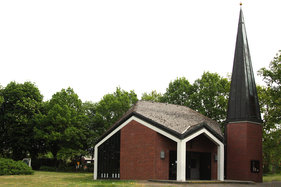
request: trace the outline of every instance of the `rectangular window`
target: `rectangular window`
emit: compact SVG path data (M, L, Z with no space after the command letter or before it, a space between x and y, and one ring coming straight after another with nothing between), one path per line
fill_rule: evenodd
M251 160L251 172L254 173L259 173L260 171L260 162L257 160Z
M118 131L112 136L102 144L98 147L98 173L97 175L98 179L119 179L120 177L120 131Z

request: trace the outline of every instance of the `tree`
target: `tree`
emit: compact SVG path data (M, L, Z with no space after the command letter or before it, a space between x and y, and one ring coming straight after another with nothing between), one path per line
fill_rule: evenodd
M190 106L192 99L191 95L193 94L193 87L186 78L182 77L183 78L178 78L175 80L171 82L170 82L168 87L160 100L162 101L160 102L165 102L167 103L181 105Z
M162 98L162 94L161 93L157 93L157 91L155 90L151 91L150 93L146 93L146 92L142 94L142 96L141 100L149 101L160 102Z
M276 104L272 98L271 94L270 94L272 91L270 87L262 87L258 86L259 103L260 103L261 112L263 115L263 122L264 120L263 127L263 157L264 171L265 173L272 172L274 173L280 171L280 166L281 158L280 160L281 150L280 146L281 138L281 133L280 122L278 123L277 124L276 119L272 113L276 113L277 112L272 109L272 105L275 108L277 108Z
M264 120L263 129L263 138L264 168L266 172L272 171L273 172L277 172L281 171L281 166L280 168L281 160L281 149L280 145L281 139L281 97L280 99L281 93L281 51L279 51L272 61L271 61L269 65L269 69L261 68L258 72L260 76L264 76L262 77L266 84L266 87L258 89L259 93L259 97L260 101Z
M271 115L272 119L269 120L273 121L278 124L281 124L281 97L280 99L281 91L281 49L278 54L274 57L273 61L271 61L269 65L269 69L263 68L262 68L258 71L259 75L263 76L263 80L264 80L267 86L267 91L269 94L271 98L272 102L268 105L269 109L268 109Z
M4 101L4 98L2 94L3 88L0 84L0 107L1 107Z
M230 87L230 81L227 79L220 76L216 73L204 72L201 78L196 80L193 85L194 92L193 93L191 98L192 98L191 108L212 119L222 124L226 119L227 107L229 95Z
M126 92L128 91L122 90L120 89L122 88L117 87L115 92L111 94L107 94L103 97L101 101L97 103L96 107L96 111L93 124L93 129L95 129L97 135L101 135L112 125L128 111L137 101L137 96L134 91Z
M226 114L227 108L228 98L230 87L230 82L225 78L221 77L216 73L204 72L200 79L198 79L191 85L187 79L183 78L178 78L174 81L170 82L169 86L161 99L161 102L165 102L173 104L182 105L189 107L194 110L195 110L208 117L220 123L223 129L222 123L226 120Z
M91 154L95 153L94 152L93 146L95 143L95 142L97 139L101 134L99 131L100 128L99 127L100 124L98 122L97 123L95 118L97 110L97 103L89 102L91 101L86 101L86 102L82 104L83 110L86 116L87 116L86 120L84 124L88 131L90 136L88 137L87 142L87 151Z
M11 157L16 160L22 159L28 155L34 157L38 154L40 147L34 139L34 133L33 129L34 125L34 116L40 113L40 109L42 104L43 97L38 89L34 84L30 82L26 82L22 84L14 82L10 82L5 88L1 90L1 94L2 102L0 113L1 126L0 130L1 154L7 157Z
M63 89L59 92L53 95L50 101L46 103L46 113L37 116L37 125L35 129L36 133L36 139L41 142L42 140L46 142L46 146L52 153L55 160L61 159L59 160L73 159L82 155L86 154L87 145L87 139L89 136L89 132L85 125L87 118L83 110L82 103L77 94L71 88Z

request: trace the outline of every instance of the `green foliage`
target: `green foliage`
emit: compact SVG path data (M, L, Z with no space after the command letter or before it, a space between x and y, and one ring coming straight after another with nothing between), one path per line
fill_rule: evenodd
M10 82L5 88L1 90L1 100L2 104L0 110L0 119L1 123L0 130L0 150L1 154L5 156L9 156L17 160L24 158L28 153L32 156L36 156L39 151L39 147L38 142L34 141L33 137L34 131L33 132L34 123L33 119L36 115L40 113L41 104L43 99L43 97L37 87L33 83L27 82L22 84L14 82Z
M281 139L281 79L281 51L280 51L269 65L269 69L263 68L259 69L259 74L261 77L262 75L267 87L259 87L258 90L260 103L261 107L261 111L263 114L264 121L263 130L263 149L264 171L267 172L271 172L275 173L281 171L281 145L280 147Z
M112 94L105 95L101 101L97 103L86 102L82 103L78 96L71 88L63 89L59 92L55 93L49 101L43 102L43 97L36 86L28 81L23 84L19 84L15 82L11 82L4 88L0 87L0 155L18 160L30 155L35 160L40 156L51 152L54 160L58 160L57 165L61 162L78 159L82 156L93 152L93 146L97 138L114 123L137 101L137 97L134 91L127 92L119 88Z
M0 85L0 107L1 107L4 101L4 98L2 94L3 87Z
M259 72L260 75L262 75L264 80L267 84L267 86L270 86L278 91L280 91L281 77L281 49L276 55L272 61L271 61L269 65L269 69L264 68L266 67L260 69Z
M190 107L195 110L208 117L222 124L226 119L227 107L230 88L230 83L227 79L220 76L216 73L204 72L201 78L202 79L198 79L194 82L193 86L194 91L192 95L192 103Z
M45 114L40 114L36 116L37 126L33 129L35 129L36 135L35 136L36 140L45 142L46 149L51 151L55 159L63 159L61 160L73 159L78 156L84 155L88 146L87 139L90 135L88 130L84 124L87 120L87 116L83 110L82 103L77 94L70 88L66 89L63 89L59 92L53 95L51 100L45 104Z
M76 158L78 158L82 155L88 154L87 153L87 152L80 149L76 150L77 149L63 147L58 151L57 155L57 159L66 161L66 160L70 159L72 160Z
M161 99L160 98L161 102L165 102L173 104L182 105L189 107L214 120L222 124L226 119L226 115L228 99L228 96L230 88L230 82L225 78L221 77L216 73L204 72L201 78L196 80L194 84L190 84L189 81L184 78L178 78L174 81L170 82L169 86Z
M90 135L87 140L88 147L87 150L90 154L93 154L93 146L95 143L96 139L100 136L99 132L99 128L98 128L100 124L97 124L96 117L95 118L96 114L97 103L93 103L88 101L82 104L83 110L85 114L87 117L84 123L84 124Z
M189 106L192 101L192 96L191 96L193 93L194 92L193 87L186 78L182 77L183 78L178 78L172 82L170 82L168 87L163 95L162 99L161 97L161 102L180 105Z
M122 88L117 87L115 92L111 94L106 94L102 99L102 100L92 107L92 111L96 113L91 115L93 116L92 127L91 129L95 132L95 139L96 139L101 135L112 125L128 111L137 101L137 96L134 91L126 92L128 91L122 90L120 89Z
M259 75L263 76L263 79L267 85L266 90L267 88L267 95L268 93L271 101L272 102L268 102L267 109L268 112L270 113L271 119L267 119L277 124L281 124L281 96L280 98L281 92L281 51L279 51L279 52L273 60L269 65L269 69L263 68L262 67L259 71Z
M149 101L160 102L162 99L162 95L161 93L157 93L157 91L155 90L151 91L150 93L146 93L146 92L142 94L142 96L141 100Z
M30 175L34 173L33 170L24 163L21 161L15 161L11 159L0 158L0 175Z

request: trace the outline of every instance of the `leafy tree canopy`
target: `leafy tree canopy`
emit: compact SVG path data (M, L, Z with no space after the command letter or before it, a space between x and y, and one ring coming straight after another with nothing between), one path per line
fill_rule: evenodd
M262 87L258 88L259 98L264 120L263 129L263 141L264 167L265 173L270 171L275 172L281 171L280 162L281 164L281 148L280 144L281 140L281 97L280 99L281 93L281 50L270 63L268 68L261 68L259 71L259 75L262 76L266 84L266 87Z
M142 94L142 96L141 100L152 101L156 102L160 102L162 98L162 94L157 92L158 91L154 90L149 93L146 93L146 92Z
M50 150L55 158L61 159L72 158L85 154L85 150L87 149L87 139L90 133L84 124L87 120L87 116L86 116L82 106L82 102L72 88L63 89L59 92L53 95L50 101L46 103L45 107L46 113L37 116L37 120L38 124L36 127L36 138L40 141L45 141L47 146L46 150Z
M120 118L129 110L129 108L137 102L137 96L134 91L126 92L128 91L123 90L119 87L117 87L115 92L111 94L106 94L98 104L97 102L96 108L96 112L94 120L95 128L97 132L97 134L101 135L103 133Z
M34 125L33 119L35 115L39 114L43 97L38 89L34 84L30 82L26 82L22 84L14 82L10 82L5 88L1 90L1 97L2 103L0 113L1 119L0 135L0 139L1 149L2 155L9 156L17 160L24 158L27 154L34 155L38 154L38 146L33 137L34 133L33 129Z
M227 106L230 88L230 81L227 79L220 76L216 73L204 72L201 78L196 80L193 85L194 87L194 91L192 95L192 103L190 107L194 109L204 115L220 123L224 122L226 120Z
M269 65L269 69L263 68L262 67L259 71L259 75L263 76L263 79L267 85L267 91L269 94L271 99L271 103L269 103L268 108L272 118L271 121L273 121L277 124L281 124L281 75L281 51L279 51L279 52L270 63Z
M228 96L230 88L230 84L229 80L220 76L216 73L204 72L203 75L192 84L191 85L187 79L183 77L170 82L169 86L163 96L160 100L161 102L165 102L173 104L182 105L189 107L214 120L222 124L226 118L226 112L227 108Z
M165 102L167 103L181 105L190 106L191 101L192 103L192 98L191 96L193 93L194 92L193 87L185 77L181 77L183 78L178 78L175 80L169 83L169 85L162 97L161 102Z

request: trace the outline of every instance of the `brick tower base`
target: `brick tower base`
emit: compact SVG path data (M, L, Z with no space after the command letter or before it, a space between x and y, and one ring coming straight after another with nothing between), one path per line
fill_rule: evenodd
M229 123L226 130L227 132L227 149L226 172L226 178L232 180L240 180L249 181L262 182L262 124L256 124L249 122L238 122L236 123Z

